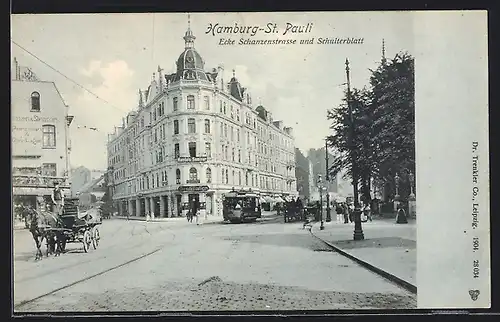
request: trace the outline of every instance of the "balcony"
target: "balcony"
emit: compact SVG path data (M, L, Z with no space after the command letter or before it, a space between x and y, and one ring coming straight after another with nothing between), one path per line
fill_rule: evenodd
M185 183L190 184L198 184L200 183L200 179L189 179L185 181L187 182Z
M57 182L61 184L61 188L69 188L69 185L65 185L66 178L62 177L48 176L36 175L32 175L14 174L12 178L12 183L14 187L35 187L42 188L53 187L55 186L54 182Z

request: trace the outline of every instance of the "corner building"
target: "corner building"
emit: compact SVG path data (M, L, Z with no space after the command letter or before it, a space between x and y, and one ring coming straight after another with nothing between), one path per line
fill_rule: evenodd
M200 202L201 212L210 215L222 215L222 195L233 189L257 192L263 197L296 196L294 140L291 128L283 126L282 122L273 120L271 113L261 106L253 108L250 96L240 84L234 74L228 84L222 78L222 68L213 69L209 72L205 71L204 61L194 47L195 37L189 27L184 37L185 49L177 59L177 72L164 75L161 68L155 73L147 90L139 90L138 108L127 115L120 126L108 137L108 166L111 177L110 184L112 196L121 215L144 216L148 213L154 213L155 217L170 217L183 216L192 201Z
M69 136L69 128L73 118L69 113L69 107L65 102L55 83L39 79L29 67L19 65L17 59L14 58L11 83L11 104L12 191L14 204L24 204L38 207L37 198L41 197L48 201L57 181L66 196L70 194L69 165L71 142Z

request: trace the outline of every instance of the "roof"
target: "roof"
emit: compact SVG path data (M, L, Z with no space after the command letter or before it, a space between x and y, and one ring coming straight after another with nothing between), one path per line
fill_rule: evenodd
M79 193L82 193L91 192L91 190L97 186L104 178L105 174L102 174L101 176L91 181L85 185L80 189L79 188Z

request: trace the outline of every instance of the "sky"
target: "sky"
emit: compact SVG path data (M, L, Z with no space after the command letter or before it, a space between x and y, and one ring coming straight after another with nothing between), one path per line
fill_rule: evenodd
M229 81L233 68L237 78L252 96L254 107L260 104L273 113L274 120L283 120L285 125L293 127L296 145L304 154L311 148L323 147L325 136L331 134L330 123L326 117L327 110L337 107L341 102L345 81L345 58L350 60L351 87L363 87L369 84L370 70L378 66L382 53L382 38L385 42L386 57L391 58L402 50L414 55L413 18L416 13L402 12L310 12L302 13L190 13L190 26L196 38L194 45L205 61L205 67L208 71L221 65L224 67L224 79ZM11 16L11 39L49 65L44 64L11 42L12 57L16 57L20 65L30 67L40 79L55 82L69 108L69 114L75 116L70 132L72 142L71 167L82 166L95 169L105 169L107 165L106 148L107 136L128 112L137 108L139 89L146 89L159 65L167 73L175 72L175 62L184 49L183 37L188 25L188 13L143 13L139 14L36 14ZM363 44L237 45L239 39L309 39L314 38L363 38ZM265 34L262 30L253 36L249 34L207 34L208 25L235 26L258 26L265 29L268 23L276 24L279 33ZM309 33L283 34L288 23L294 25L313 24ZM236 40L236 45L220 45L220 38ZM98 131L91 131L88 127L96 127Z

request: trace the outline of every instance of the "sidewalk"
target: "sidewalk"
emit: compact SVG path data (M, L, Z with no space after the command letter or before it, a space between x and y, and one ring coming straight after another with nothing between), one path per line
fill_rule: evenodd
M341 222L335 221L335 216L330 223L324 223L325 230L321 231L319 223L315 223L311 230L312 234L327 243L345 253L367 264L373 266L410 284L416 286L417 253L416 252L416 220L409 220L408 224L396 224L394 219L376 219L372 222L361 223L363 230L365 239L360 241L353 241L354 223L345 224Z
M149 222L187 222L187 221L186 217L168 217L170 218L162 217L155 217L154 219L150 219ZM199 216L199 224L218 223L223 222L223 221L222 217L215 216L211 215L209 215L205 220L204 216ZM145 217L133 216L129 216L128 218L125 216L113 216L109 219L130 220L147 222Z

